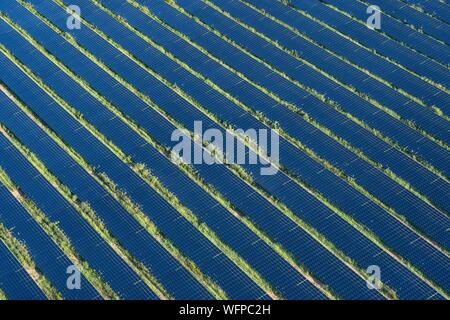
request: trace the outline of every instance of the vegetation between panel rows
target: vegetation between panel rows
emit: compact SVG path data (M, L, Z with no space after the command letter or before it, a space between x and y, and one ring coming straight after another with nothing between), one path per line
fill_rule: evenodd
M49 300L62 300L62 296L60 292L56 289L46 277L38 268L32 258L25 244L20 241L0 222L0 241L2 241L19 262L26 272L38 286L46 296ZM6 174L0 166L0 181L3 181L3 176ZM6 296L0 290L0 300L2 300L2 296Z
M5 292L1 289L0 290L0 301L4 301L9 299L8 298Z
M334 108L334 109L348 118L383 141L407 156L443 179L447 181L449 180L444 174L413 152L404 147L403 147L396 142L379 131L371 127L361 120L355 117L350 113L346 111L338 104L327 97L319 95L319 100L328 104ZM310 116L293 104L282 99L278 95L255 83L244 75L225 64L220 60L211 55L208 51L191 40L185 35L172 28L170 29L192 45L229 70L235 73L240 77L271 97L276 101L301 115L307 115L307 118L312 119ZM183 8L175 7L180 9L180 12L183 13L192 19L220 37L220 33L203 22L198 18L185 11ZM143 11L149 11L145 7ZM227 41L233 43L232 39ZM312 95L315 92L311 92Z
M289 141L320 163L327 169L331 171L345 180L354 187L374 201L405 224L412 228L418 233L423 234L420 230L409 225L405 217L398 214L391 208L390 208L372 195L359 185L357 185L353 178L347 176L340 170L334 167L324 159L322 159L311 150L306 147L298 141L293 141L294 139L289 136L281 129L275 125L282 135L286 136ZM200 103L182 91L180 95L202 112L225 129L233 129L233 127L219 118L214 114L205 109ZM125 51L125 53L129 55L132 60L148 71L162 82L171 87L177 89L177 94L180 90L171 83L164 79L162 77L129 53ZM115 15L108 9L98 4L101 8L112 15L121 22L136 32L145 40L154 45L153 41L128 24L124 19ZM262 121L267 125L274 127L274 123L267 119L261 119L261 114L257 114L257 118ZM179 60L174 57L165 50L161 50L172 57L175 61L179 62ZM197 73L193 73L202 80L206 79ZM242 106L244 105L235 99L233 100ZM213 86L213 88L221 90L218 86ZM253 146L254 150L259 150L257 147ZM439 246L430 241L432 243L439 249ZM185 68L187 64L180 64ZM249 111L250 108L246 107L245 110ZM115 42L111 44L118 46ZM99 2L95 0L91 0L97 3ZM229 98L230 98L230 95L225 95ZM244 143L248 143L248 141L243 141ZM120 46L120 50L124 51Z
M50 237L83 274L104 299L111 299L116 300L120 298L101 277L96 271L92 269L89 265L76 251L68 238L59 227L57 222L50 221L46 215L29 199L24 196L19 189L6 174L4 171L1 176L3 185L4 183L12 193L17 195L17 198L23 207L27 210L30 215ZM2 132L6 133L9 136L7 129L3 124L2 126Z

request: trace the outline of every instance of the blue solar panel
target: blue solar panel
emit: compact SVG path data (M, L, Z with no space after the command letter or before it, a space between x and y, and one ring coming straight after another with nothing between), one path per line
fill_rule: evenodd
M46 298L43 292L26 272L10 251L8 249L2 241L0 241L0 288L5 293L7 298L11 300L28 300L32 299L41 300L45 300Z
M68 275L67 274L68 267L73 265L73 262L69 260L61 250L48 236L41 227L37 224L4 186L0 186L0 222L8 229L9 229L18 240L24 243L37 267L50 282L62 295L66 299L98 299L100 296L88 281L83 276L81 279L82 287L78 290L72 290L68 289L67 282Z

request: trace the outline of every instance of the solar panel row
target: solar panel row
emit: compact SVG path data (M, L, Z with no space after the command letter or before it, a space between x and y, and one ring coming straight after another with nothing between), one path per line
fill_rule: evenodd
M8 299L17 300L45 300L46 298L42 291L25 271L21 265L8 249L4 243L0 240L0 287Z
M70 290L67 285L68 276L67 271L74 264L41 228L37 222L33 220L27 212L3 185L0 188L0 223L10 231L20 241L26 246L31 256L37 267L49 280L62 295L66 299L95 299L100 298L99 294L86 279L82 276L81 280L82 286L80 290ZM2 111L6 105L2 100Z

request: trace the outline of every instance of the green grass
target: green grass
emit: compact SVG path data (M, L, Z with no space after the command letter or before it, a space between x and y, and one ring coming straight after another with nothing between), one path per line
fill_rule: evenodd
M21 242L17 239L14 236L1 222L0 225L0 239L6 246L9 250L16 258L24 269L43 292L49 300L62 300L62 295L40 271L37 267L24 243ZM0 167L0 181L3 174L4 174L3 170ZM1 300L5 293L0 292L0 298Z
M4 301L8 300L8 298L5 292L1 289L0 290L0 301Z
M65 234L60 229L57 222L50 221L46 215L29 199L22 194L19 189L3 170L0 168L0 180L8 189L11 192L18 195L17 199L30 215L40 226L59 247L66 255L79 269L104 299L112 299L116 300L120 298L109 286L106 282L104 282L99 274L89 266L89 265L76 251ZM1 130L5 130L4 125Z

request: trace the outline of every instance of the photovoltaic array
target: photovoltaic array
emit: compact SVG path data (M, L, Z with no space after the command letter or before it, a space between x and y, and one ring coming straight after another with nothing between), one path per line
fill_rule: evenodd
M0 299L259 299L313 300L318 299L449 299L450 293L450 73L450 7L445 1L370 0L21 0L0 1ZM193 128L197 122L225 137L238 128L277 131L279 158L276 175L261 175L261 167L250 162L212 164L204 162L184 163L173 159L174 132L179 132L198 150L219 158L221 150L211 150L209 141L201 140ZM257 142L235 135L246 146L247 158L267 156ZM370 26L371 19L378 19L379 26Z

